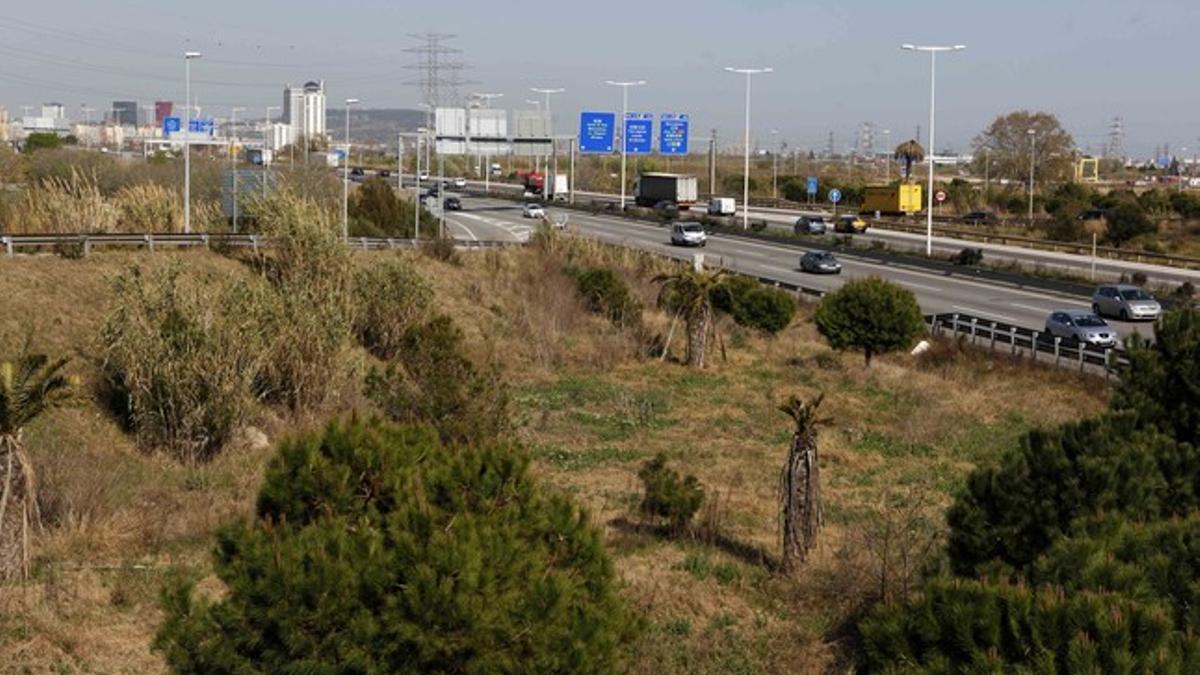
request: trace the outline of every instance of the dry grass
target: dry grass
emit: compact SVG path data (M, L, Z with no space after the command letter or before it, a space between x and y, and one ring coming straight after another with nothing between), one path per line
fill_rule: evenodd
M992 460L1028 429L1094 413L1104 405L1104 389L1066 373L957 354L924 365L906 354L880 358L867 370L858 356L833 354L819 341L804 306L793 326L771 340L724 325L728 361L717 355L708 371L691 373L675 362L639 358L640 339L587 312L562 268L571 259L619 266L648 308L654 306L651 279L663 263L647 257L567 240L525 250L464 255L461 266L410 255L410 260L434 287L434 310L453 315L477 359L498 359L514 392L519 437L531 447L538 474L581 501L606 530L628 600L648 616L647 633L630 651L630 670L637 673L714 672L844 672L846 648L841 628L870 594L847 585L869 586L881 558L880 522L923 528L931 538L941 535L940 514L970 467ZM29 445L44 476L49 530L38 542L36 579L28 585L0 589L0 664L27 666L31 671L161 672L164 664L147 647L160 617L155 600L162 577L175 567L205 571L213 532L222 522L250 511L268 451L236 446L204 466L187 466L139 449L95 401L85 396L75 405L53 413L29 431ZM109 277L152 254L119 252L72 262L49 256L0 260L0 353L13 350L30 324L46 351L73 354L86 348L113 302ZM820 434L827 525L815 554L794 581L772 576L747 550L778 551L774 490L789 438L790 420L775 408L788 394L808 395L826 392L822 411L834 420ZM739 547L662 539L622 524L636 519L640 463L661 450L676 468L701 478L725 537ZM252 271L228 259L199 251L175 254L195 273L248 279ZM272 439L318 422L273 409L254 422ZM895 499L921 494L917 524ZM649 330L665 333L666 317L646 311ZM94 380L91 362L78 357L72 371ZM363 253L360 262L398 255Z

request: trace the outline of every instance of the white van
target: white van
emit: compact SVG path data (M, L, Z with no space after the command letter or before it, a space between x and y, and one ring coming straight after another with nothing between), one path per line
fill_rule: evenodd
M732 198L712 198L708 205L707 209L708 215L721 216L731 216L736 214L736 201Z

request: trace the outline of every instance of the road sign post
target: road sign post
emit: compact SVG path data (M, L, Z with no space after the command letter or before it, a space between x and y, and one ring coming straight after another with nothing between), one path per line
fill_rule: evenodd
M948 196L945 190L937 190L934 194L934 198L936 202L936 207L939 212L942 204L947 200Z
M836 218L837 214L838 204L842 198L842 194L840 190L836 188L834 188L829 191L828 196L829 200L834 204L834 217Z
M818 178L814 176L807 177L806 186L806 191L808 198L808 202L811 206L815 198L818 193Z

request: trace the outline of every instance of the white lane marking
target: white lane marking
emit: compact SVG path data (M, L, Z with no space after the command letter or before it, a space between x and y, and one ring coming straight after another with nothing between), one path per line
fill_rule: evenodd
M478 241L478 238L471 229L464 224L456 220L451 218L445 219L452 225L456 226L461 229L469 236L472 241Z
M995 313L980 309L957 305L952 305L953 308L969 314L996 319L1013 324L1019 323L1015 318Z
M928 291L937 292L942 292L943 289L936 287L920 284L914 282L902 280L898 282L905 286L909 286L917 288Z
M1052 310L1047 308L1023 304L1021 303L1011 302L1010 305L1018 308L1041 313L1049 314Z

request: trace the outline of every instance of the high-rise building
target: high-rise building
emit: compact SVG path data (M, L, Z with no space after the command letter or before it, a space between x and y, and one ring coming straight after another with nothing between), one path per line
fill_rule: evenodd
M42 112L41 117L56 120L60 120L65 118L65 107L63 104L54 102L42 104Z
M173 110L173 101L156 101L154 106L155 108L155 126L161 126L165 118L172 116Z
M137 126L138 120L138 105L137 101L113 101L112 105L113 119L116 124L123 126Z
M323 81L309 81L301 87L286 86L284 90L283 105L283 118L285 123L292 127L292 134L298 139L303 138L309 140L323 138L326 133L326 98Z

